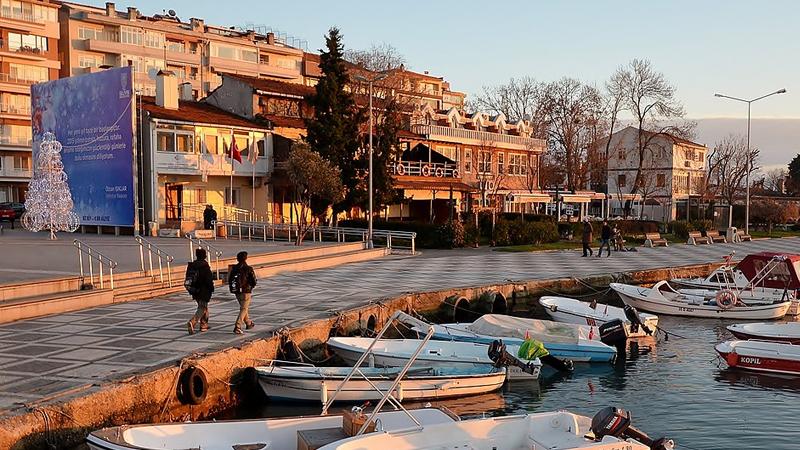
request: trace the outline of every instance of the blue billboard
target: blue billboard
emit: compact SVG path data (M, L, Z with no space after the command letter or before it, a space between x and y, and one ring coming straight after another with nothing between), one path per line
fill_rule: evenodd
M36 152L45 132L52 132L63 147L61 156L74 204L74 210L83 225L134 226L136 211L134 172L133 84L131 67L120 68L33 85L31 89L34 166L36 159Z

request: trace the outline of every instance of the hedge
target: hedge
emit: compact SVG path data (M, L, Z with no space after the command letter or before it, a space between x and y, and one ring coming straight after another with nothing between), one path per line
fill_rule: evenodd
M496 246L522 245L533 244L533 245L552 242L557 242L559 239L559 234L555 223L547 221L507 220L502 218L496 222L492 240Z

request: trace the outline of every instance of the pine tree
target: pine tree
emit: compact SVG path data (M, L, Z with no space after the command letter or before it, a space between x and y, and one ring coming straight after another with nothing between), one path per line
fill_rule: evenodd
M345 190L344 200L334 206L334 212L347 211L357 203L358 187L364 171L364 159L359 157L360 149L360 127L365 121L364 111L358 108L352 94L345 89L350 82L344 59L344 48L340 31L335 27L330 29L326 39L326 49L320 53L320 67L322 74L316 87L316 92L306 99L314 110L313 118L306 119L307 135L306 139L312 149L339 168Z
M800 154L797 154L788 165L789 179L789 189L794 193L800 192Z
M373 146L373 169L374 209L379 212L384 206L400 201L400 193L394 186L395 182L392 171L392 166L395 161L399 161L398 148L398 133L403 125L398 102L392 98L385 102L382 114L376 125Z

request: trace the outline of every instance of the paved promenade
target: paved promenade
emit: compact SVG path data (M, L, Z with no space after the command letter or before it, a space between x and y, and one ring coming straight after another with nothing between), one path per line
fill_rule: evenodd
M723 256L735 248L738 258L756 251L779 251L800 253L800 238L755 241L750 243L691 247L684 245L614 254L609 258L582 258L577 251L529 253L506 253L474 250L429 253L424 257L394 257L314 271L279 275L260 282L253 297L251 316L258 326L252 331L240 337L231 333L238 305L225 288L211 302L211 331L187 336L185 324L196 306L185 293L151 300L125 303L0 325L0 412L71 393L93 390L102 381L124 378L179 359L194 352L207 352L261 336L270 336L275 329L310 319L328 317L332 312L364 304L370 300L412 292L501 283L507 280L527 280L589 275L720 261Z

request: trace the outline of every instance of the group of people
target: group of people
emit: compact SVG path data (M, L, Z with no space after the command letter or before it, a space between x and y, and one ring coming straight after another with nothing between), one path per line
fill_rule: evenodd
M189 263L187 267L184 284L185 287L197 304L195 315L186 323L190 335L197 331L204 332L209 329L209 303L215 290L214 277L210 265L207 260L207 251L201 247L195 250L195 261ZM248 252L242 251L237 254L237 264L233 266L228 276L228 284L230 292L234 294L239 304L239 312L233 330L234 334L243 334L243 329L252 329L255 325L249 316L249 309L253 289L257 283L256 275L252 267L247 264Z
M602 257L603 249L607 249L607 257L611 256L612 247L617 251L625 251L623 238L619 229L616 224L611 227L607 221L603 221L600 233L600 245L597 257ZM593 256L593 250L591 246L593 242L594 230L592 224L586 219L583 224L582 239L583 253L583 257Z

